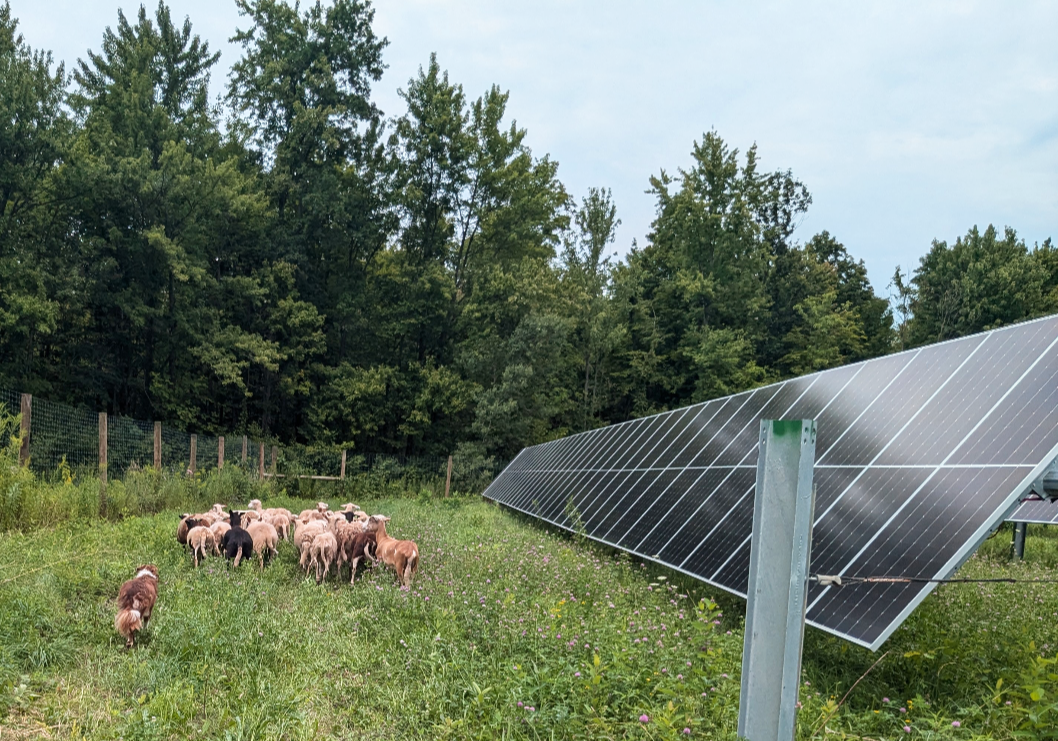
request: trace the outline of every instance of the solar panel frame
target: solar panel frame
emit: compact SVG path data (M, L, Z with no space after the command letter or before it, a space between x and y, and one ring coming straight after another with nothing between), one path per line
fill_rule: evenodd
M909 563L942 563L936 578L943 578L962 565L994 528L1013 513L1023 495L1058 456L1058 419L1048 412L1026 414L1032 403L1058 395L1058 366L1052 353L1058 340L1058 317L1053 316L798 378L564 438L523 450L484 494L507 506L569 530L572 507L591 528L584 534L601 543L627 551L743 597L746 591L735 588L748 562L749 527L740 521L752 516L752 484L727 490L725 481L738 485L744 470L756 467L756 422L761 418L816 418L819 427L816 480L842 482L840 491L817 502L812 571L833 546L817 547L818 537L858 535L852 549L835 551L835 573L847 573L859 563L870 563L879 545L904 537L891 527L916 513L962 540L957 548L911 554ZM847 592L837 601L829 588L811 590L807 623L874 650L936 586L930 584L911 590ZM993 346L1025 344L1027 338L1035 348L1047 345L1026 367L1021 360L1034 354L1005 353L1002 373L1018 375L997 396L995 383L972 388L975 397L960 406L967 373L978 357L995 368ZM960 462L980 447L978 430L1002 417L1018 435L1038 434L1041 443L1026 451L1016 447L994 453L985 464ZM980 500L967 500L965 522L939 521L947 511L932 491L948 482L964 480L984 487ZM893 476L913 477L909 496L870 499L872 488L859 482L894 480ZM870 614L855 612L858 604L877 599L879 594L889 595L884 612L900 611L883 626ZM921 463L891 463L908 430L915 431L922 443L910 446ZM689 526L707 530L689 549L666 551ZM929 415L945 416L947 443L915 421ZM863 502L885 508L883 525L864 530ZM660 548L650 538L674 512L682 520ZM813 609L836 602L854 602L843 618L813 615ZM849 506L852 526L833 529L830 514ZM572 451L574 455L562 473L542 470ZM648 531L639 528L661 504L668 506ZM866 632L860 637L835 628L835 620ZM690 515L678 515L687 496L695 509ZM704 509L723 502L709 518L696 517ZM821 378L833 381L832 387L813 392ZM709 484L700 499L692 492L705 479ZM911 369L913 389L900 385ZM531 507L526 507L527 488L535 493ZM971 426L967 417L987 407ZM931 541L918 539L912 545L928 545ZM671 504L670 489L680 494ZM543 492L546 506L535 498ZM1006 402L1017 389L1020 397ZM1003 488L988 494L988 486Z

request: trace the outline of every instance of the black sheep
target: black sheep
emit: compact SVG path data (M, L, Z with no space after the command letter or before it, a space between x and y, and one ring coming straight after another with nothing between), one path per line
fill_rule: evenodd
M243 558L249 559L253 552L253 543L250 535L241 525L241 512L232 511L229 520L231 527L224 535L221 544L227 559L234 559L233 566L237 567Z

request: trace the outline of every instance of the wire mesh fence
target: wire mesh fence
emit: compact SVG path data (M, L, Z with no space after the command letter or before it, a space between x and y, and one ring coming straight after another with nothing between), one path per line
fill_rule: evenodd
M193 435L168 425L116 415L107 417L104 425L99 412L35 397L30 402L28 458L23 461L36 473L45 477L56 474L64 465L80 476L98 476L104 451L108 479L121 479L129 472L154 467L176 474L215 472L220 465L240 467L250 473L274 476L295 494L304 487L298 482L357 481L357 488L376 486L392 491L417 491L479 493L505 466L505 462L483 456L405 456L378 454L359 454L339 448L297 445L282 446L250 436L226 436L222 462L219 437L208 435ZM22 412L23 394L0 387L0 413L15 416Z
M31 407L30 466L35 472L46 473L55 471L63 460L74 470L83 471L97 468L99 461L99 413L43 399L33 398Z
M152 423L121 416L115 416L108 419L108 472L118 475L129 470L143 469L154 464L154 439Z
M12 390L4 388L0 388L0 413L5 413L9 415L16 415L19 413L20 399L20 394Z

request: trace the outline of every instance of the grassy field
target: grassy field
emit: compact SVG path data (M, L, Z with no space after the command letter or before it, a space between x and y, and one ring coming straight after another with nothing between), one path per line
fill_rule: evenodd
M743 604L692 581L558 534L475 498L443 502L423 498L360 501L367 509L392 515L391 533L418 540L423 556L419 578L410 591L398 589L391 571L368 570L361 581L318 585L300 575L292 545L280 544L281 558L262 573L254 565L232 572L214 558L196 572L174 538L175 512L111 522L80 520L42 530L0 536L0 738L248 739L371 738L735 738ZM1055 738L1058 679L1052 664L1058 645L1058 585L1000 584L944 587L932 596L876 655L809 629L806 639L799 738ZM141 648L126 652L112 626L116 588L143 562L154 562L161 570L159 607ZM989 541L963 574L1050 578L1058 564L1058 532L1033 529L1026 564L1008 564L1009 532ZM840 705L841 698L884 652L884 657ZM305 503L273 499L300 510Z

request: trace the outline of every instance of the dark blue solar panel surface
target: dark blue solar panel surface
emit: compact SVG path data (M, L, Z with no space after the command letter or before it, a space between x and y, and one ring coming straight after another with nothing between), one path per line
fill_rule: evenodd
M675 568L744 597L746 589L760 419L817 419L816 502L811 571L817 573L865 576L890 575L936 578L948 577L1010 513L1019 498L1058 454L1058 317L1047 318L802 377L669 412L571 436L523 450L484 493L488 498L570 530L577 517L589 536ZM864 585L810 589L807 617L810 624L875 649L934 587L915 585Z

